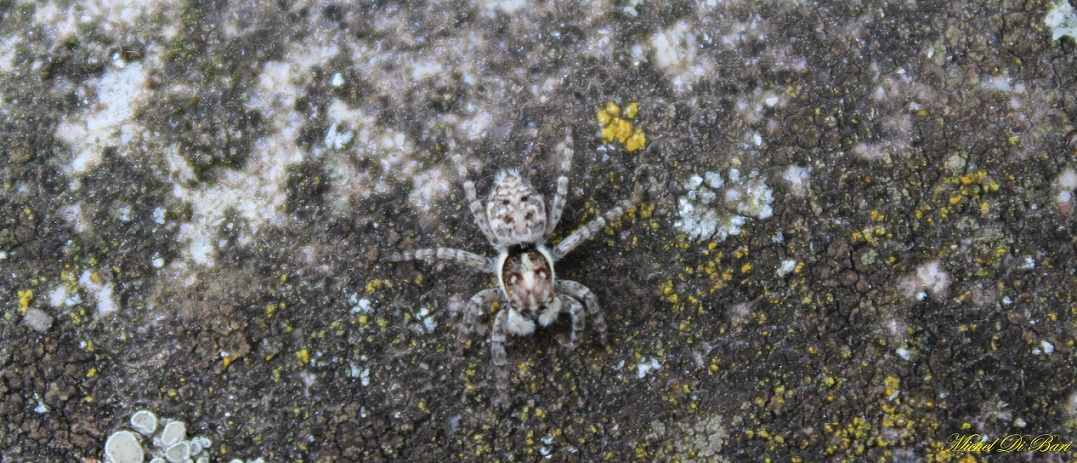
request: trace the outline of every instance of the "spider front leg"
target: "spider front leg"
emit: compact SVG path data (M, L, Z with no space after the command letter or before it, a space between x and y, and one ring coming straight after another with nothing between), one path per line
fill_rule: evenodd
M492 327L490 340L492 361L495 372L495 377L497 393L494 403L503 409L509 407L509 370L506 351L504 346L509 329L509 309L502 309L497 314Z
M462 159L458 156L452 158L458 169L458 175L464 180L463 185L465 192L465 197L476 224L490 243L497 249L502 249L493 232L482 203L478 198L474 182L468 179L467 171Z
M573 139L571 129L566 129L566 136L564 140L558 144L555 150L560 152L563 156L560 167L561 175L558 177L556 189L550 209L546 227L545 235L548 236L555 230L556 226L560 219L567 200L568 188L568 176L570 173L574 151L572 147L573 143Z
M567 294L558 294L552 304L544 311L539 315L539 323L543 326L547 326L553 323L561 311L567 311L571 317L572 325L572 330L569 341L566 345L569 349L573 349L578 346L578 341L579 335L585 328L586 320L583 307L580 301Z
M492 259L473 253L459 249L439 247L431 249L423 249L399 252L391 255L389 260L396 261L421 260L432 263L439 261L449 261L458 263L471 268L479 270L486 273L493 273L495 264Z
M464 310L462 322L459 333L460 341L465 342L471 332L480 332L478 323L486 309L495 301L501 298L500 293L498 288L490 288L477 293L470 298Z
M574 281L561 279L556 282L556 290L559 294L569 296L565 299L572 299L578 306L580 301L582 301L591 320L591 324L598 333L600 342L605 345L607 341L607 326L595 295L590 289L583 285Z
M639 201L639 191L633 193L630 199L621 201L614 207L601 216L597 217L562 240L553 248L552 254L555 261L560 259L572 252L574 249L588 240L605 227L608 223L616 221L623 216L625 212Z

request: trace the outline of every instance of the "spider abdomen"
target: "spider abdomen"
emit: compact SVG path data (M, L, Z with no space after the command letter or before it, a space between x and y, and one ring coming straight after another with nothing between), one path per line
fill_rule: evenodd
M508 170L500 173L487 201L486 214L493 234L498 244L507 248L522 243L537 243L543 241L546 230L546 211L543 197L516 170Z

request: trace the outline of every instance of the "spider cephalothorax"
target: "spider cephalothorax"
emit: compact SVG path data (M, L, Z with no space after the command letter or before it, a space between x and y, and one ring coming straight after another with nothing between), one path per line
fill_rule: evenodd
M509 330L514 334L521 335L530 334L534 329L534 320L539 319L540 325L547 326L555 320L558 312L555 302L555 278L552 258L543 245L518 245L504 251L499 255L498 278L501 294L518 317L510 313Z
M485 204L478 200L474 184L470 179L464 182L465 194L475 222L499 255L494 259L454 248L425 249L394 254L392 260L450 260L495 275L499 286L481 291L470 298L465 310L460 331L462 338L479 329L477 324L487 308L496 300L505 301L505 308L495 315L490 337L491 352L497 376L498 404L508 406L508 364L504 345L508 334L529 335L539 326L547 326L555 322L562 312L568 312L573 328L567 345L574 348L588 316L602 343L606 341L606 325L596 298L589 288L573 281L556 279L554 264L612 221L617 220L639 198L637 193L571 234L552 247L547 246L546 241L560 220L568 191L568 175L571 169L572 140L570 131L558 149L564 156L552 204L548 211L542 197L517 170L502 171L497 177ZM467 174L461 166L461 177Z

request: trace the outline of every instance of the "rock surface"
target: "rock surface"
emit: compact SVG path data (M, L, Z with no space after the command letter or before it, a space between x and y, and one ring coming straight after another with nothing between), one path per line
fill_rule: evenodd
M790 2L786 1L598 2L83 2L0 0L0 462L104 459L105 440L143 407L188 424L188 434L211 438L214 461L260 458L270 461L535 461L763 461L956 461L967 456L952 447L954 436L1056 433L1068 439L1076 416L1077 221L1062 179L1077 166L1077 53L1074 40L1045 26L1049 2ZM575 351L561 348L569 321L509 342L512 409L496 410L488 343L479 335L460 348L458 309L493 279L450 264L395 263L383 258L401 249L447 246L493 255L464 205L457 158L484 195L497 171L517 167L550 199L560 161L552 149L573 126L576 152L565 213L555 242L644 186L643 203L558 264L557 275L593 288L604 309L610 342L602 347L589 334ZM697 240L674 227L685 184L692 175L754 171L773 192L769 218L746 222L724 241ZM604 142L597 114L611 102L632 109L630 138ZM926 265L946 281L914 282Z

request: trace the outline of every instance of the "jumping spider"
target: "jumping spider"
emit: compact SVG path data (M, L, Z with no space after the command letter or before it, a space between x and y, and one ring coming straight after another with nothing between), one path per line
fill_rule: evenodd
M568 192L568 180L573 155L571 131L567 131L565 140L556 147L562 154L561 170L551 208L548 212L542 197L517 170L505 170L496 175L495 184L484 204L477 197L474 183L467 179L463 185L473 218L481 231L497 252L497 258L493 259L467 251L443 247L402 252L391 256L392 260L452 261L480 271L496 275L498 286L481 291L470 298L464 311L460 334L462 341L472 332L483 332L477 323L486 309L495 301L503 301L506 306L495 315L490 337L492 359L496 374L497 397L494 402L503 408L509 405L509 371L505 345L507 334L528 335L534 332L536 325L550 326L563 311L571 316L572 330L567 346L574 349L579 333L584 329L586 312L602 344L606 344L606 324L596 297L590 289L574 281L555 278L554 264L605 227L607 223L617 221L639 198L639 191L634 192L630 200L625 200L551 247L546 242L561 218ZM467 177L466 169L457 161L462 179Z

